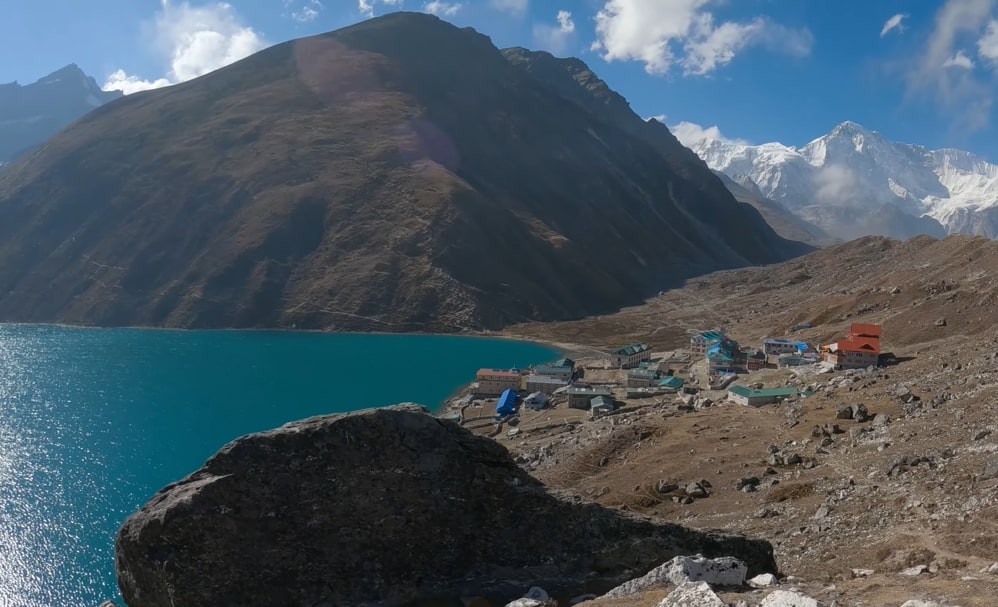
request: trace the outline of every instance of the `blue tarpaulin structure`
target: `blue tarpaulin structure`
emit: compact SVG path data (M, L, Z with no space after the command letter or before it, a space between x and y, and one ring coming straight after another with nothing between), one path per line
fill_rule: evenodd
M517 393L511 389L506 389L501 395L497 403L496 412L497 417L501 417L514 414L516 411L516 405L518 398Z

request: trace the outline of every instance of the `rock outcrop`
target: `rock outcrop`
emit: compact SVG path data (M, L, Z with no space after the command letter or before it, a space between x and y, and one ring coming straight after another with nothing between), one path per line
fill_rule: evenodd
M122 594L129 607L169 607L176 605L332 606L403 605L412 600L476 595L511 601L536 583L556 596L564 593L603 592L677 555L733 556L745 562L751 575L777 570L770 543L714 532L703 532L603 508L575 497L550 491L516 465L503 446L429 414L423 406L408 405L314 418L234 440L188 477L163 489L123 524L116 541L116 567Z

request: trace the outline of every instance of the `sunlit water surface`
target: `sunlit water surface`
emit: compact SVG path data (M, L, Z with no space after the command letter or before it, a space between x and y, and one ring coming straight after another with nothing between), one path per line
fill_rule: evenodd
M336 335L269 332L197 332L83 329L47 326L0 325L0 607L87 607L118 596L113 571L113 540L120 523L161 487L192 472L223 444L242 434L266 429L308 416L411 401L437 406L483 366L520 366L553 360L557 353L529 343L467 338L387 335Z

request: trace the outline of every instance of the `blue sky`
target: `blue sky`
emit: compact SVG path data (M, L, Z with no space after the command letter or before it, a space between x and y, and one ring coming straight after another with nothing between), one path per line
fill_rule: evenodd
M998 89L998 0L646 0L229 0L228 4L197 0L48 0L4 0L0 5L0 82L30 82L72 61L99 80L131 91L189 79L273 43L336 29L373 16L400 9L432 11L460 26L471 26L490 36L499 47L520 45L582 58L644 117L660 116L686 138L698 137L700 129L717 126L708 134L757 143L776 141L799 146L850 119L893 139L935 147L960 147L998 162L998 120L991 102Z

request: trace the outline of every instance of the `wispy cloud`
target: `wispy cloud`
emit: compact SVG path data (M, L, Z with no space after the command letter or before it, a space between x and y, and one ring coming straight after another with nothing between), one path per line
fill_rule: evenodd
M244 23L231 5L222 2L200 6L193 6L187 2L175 3L169 0L163 0L161 9L145 28L154 48L163 57L169 68L164 75L151 80L119 69L108 76L103 88L107 90L121 90L127 94L183 82L207 73L246 57L268 45L260 33Z
M998 66L998 21L992 19L989 23L984 33L977 42L978 53L981 58L989 62L993 66Z
M369 18L375 16L376 11L379 4L397 9L401 8L404 0L358 0L358 10L362 16Z
M904 30L903 21L910 16L906 14L899 13L892 16L885 22L880 33L880 37L882 38L886 36L892 31L896 31L901 34Z
M655 75L666 75L675 64L681 66L686 75L705 75L731 62L740 51L752 46L760 46L773 51L799 56L809 55L814 42L813 34L806 28L791 28L775 22L767 17L758 17L746 22L725 21L718 23L713 14L705 10L708 0L606 0L596 16L596 40L590 47L608 61L638 61L644 63L646 72Z
M979 56L987 60L992 49L998 54L998 27L992 28L992 14L995 8L995 0L948 0L937 13L933 29L926 42L923 50L911 66L907 75L908 95L928 94L932 96L946 113L954 117L955 122L968 131L976 131L988 125L993 104L993 87L974 68L973 61L958 46L977 40Z
M432 1L423 3L422 11L441 17L448 17L456 15L459 12L463 5L459 2L450 2L439 0L434 0Z
M314 21L320 14L324 7L320 0L307 0L296 9L292 7L296 4L296 0L284 0L285 8L291 10L290 17L296 21L303 23L308 23Z
M571 12L564 10L559 10L556 16L557 26L538 24L533 27L533 37L536 45L540 48L555 54L560 54L565 52L571 39L574 35L575 27Z
M741 145L749 145L748 141L741 139L734 139L726 137L722 134L718 126L704 127L698 124L686 121L682 121L675 125L669 127L670 130L683 145L689 147L697 143L706 139ZM665 115L654 117L660 122L664 121Z
M529 4L529 0L490 0L490 4L497 10L517 16L522 16L526 13Z
M974 62L961 50L956 53L956 54L945 61L942 66L944 68L950 68L952 67L970 70L974 68Z

